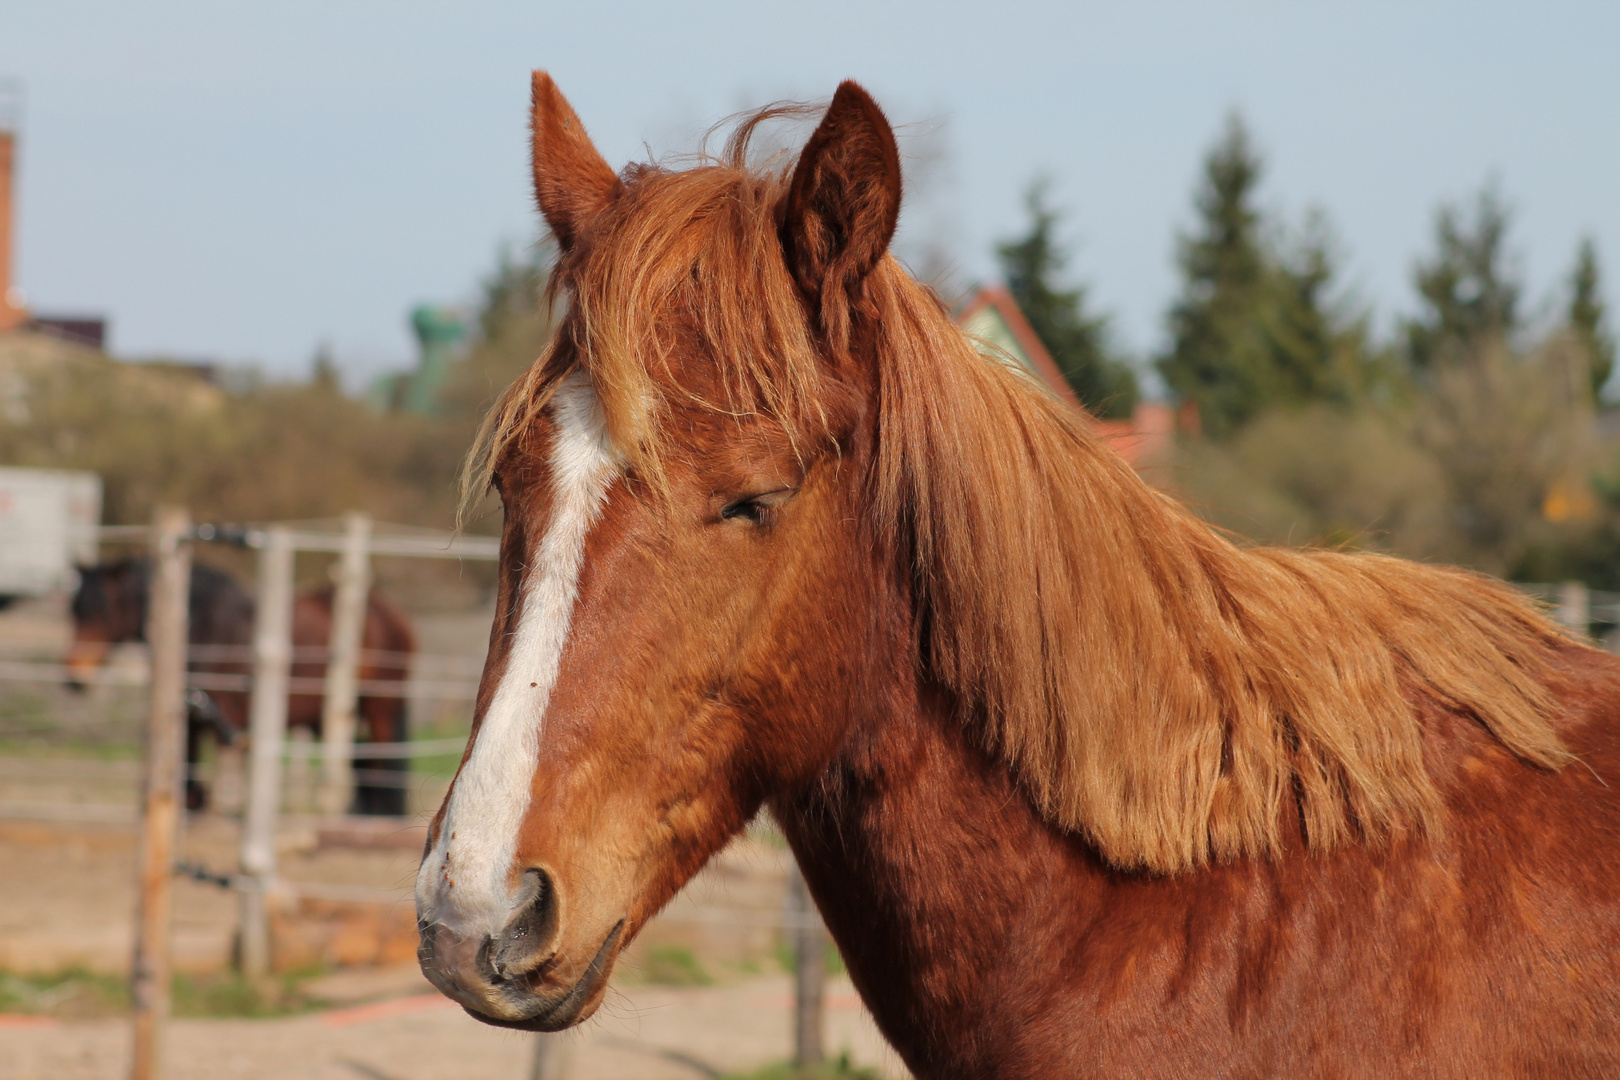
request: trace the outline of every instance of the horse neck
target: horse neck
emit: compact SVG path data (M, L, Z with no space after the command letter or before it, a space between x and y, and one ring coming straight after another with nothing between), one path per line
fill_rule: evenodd
M1076 940L1077 928L1058 925L1097 908L1104 899L1106 875L1094 852L1083 842L1057 832L1036 813L1003 764L980 748L943 693L909 677L875 696L871 715L858 721L842 753L815 782L771 804L856 985L886 1033L913 1068L931 1075L931 1063L972 1061L996 1040L984 1025L1025 1012L1047 991L1051 968L1040 963L1051 937ZM1008 1065L981 1059L986 1075Z

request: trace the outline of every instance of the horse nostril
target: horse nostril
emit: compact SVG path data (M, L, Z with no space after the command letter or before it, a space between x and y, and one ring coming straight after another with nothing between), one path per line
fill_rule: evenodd
M550 956L547 950L556 934L558 918L555 888L548 874L541 868L530 868L524 872L522 885L516 903L516 914L503 930L491 937L487 945L489 966L497 978L504 980L533 969Z

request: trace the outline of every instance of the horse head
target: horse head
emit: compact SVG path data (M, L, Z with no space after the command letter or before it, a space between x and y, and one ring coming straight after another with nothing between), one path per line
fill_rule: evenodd
M589 1016L601 1001L614 960L641 927L772 797L822 777L859 714L884 707L862 691L874 669L910 661L888 645L909 629L886 624L882 590L902 591L866 528L861 493L870 483L878 392L857 358L875 328L862 317L863 289L877 267L901 274L886 253L899 214L900 176L895 137L877 105L854 83L843 83L790 173L761 175L745 170L746 130L726 162L673 173L647 166L612 172L548 76L534 75L533 166L537 202L558 243L570 310L552 347L496 408L486 429L486 472L504 507L497 609L467 752L432 828L416 886L423 972L480 1020L533 1030L557 1030Z
M77 585L70 604L74 635L65 662L67 687L76 690L84 689L86 681L106 660L114 644L143 640L147 597L149 566L144 560L125 559L111 564L77 567Z

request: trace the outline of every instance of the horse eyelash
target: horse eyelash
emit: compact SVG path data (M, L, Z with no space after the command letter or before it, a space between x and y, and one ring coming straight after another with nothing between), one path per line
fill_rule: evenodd
M765 505L757 500L752 498L737 501L726 506L720 511L720 519L725 520L745 519L757 525L767 523L774 508Z
M756 525L769 524L778 509L796 494L797 488L782 488L777 490L737 500L722 508L719 515L722 520L731 520L743 518Z

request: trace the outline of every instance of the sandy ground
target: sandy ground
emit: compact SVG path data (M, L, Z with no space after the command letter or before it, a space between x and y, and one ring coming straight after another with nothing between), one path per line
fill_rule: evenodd
M134 829L128 824L104 822L73 823L0 820L0 971L51 972L73 967L116 973L126 971L132 950L135 895ZM414 854L408 850L317 849L307 831L289 827L279 834L282 873L290 879L378 889L381 896L408 897L414 874ZM173 957L177 969L202 972L222 969L229 963L238 910L235 893L183 878L175 879ZM182 857L221 872L235 870L238 831L234 822L206 818L187 828Z
M787 855L767 842L741 841L717 858L646 931L622 960L608 1000L584 1030L557 1037L550 1045L567 1059L568 1080L701 1077L782 1060L791 1052L791 987L785 975L747 975L747 970L775 972L774 951ZM529 1077L537 1039L480 1025L438 996L411 965L387 969L348 967L305 985L307 993L340 1006L322 1013L275 1020L177 1020L171 1027L170 1077L355 1078L414 1080ZM77 965L108 972L126 971L132 943L134 830L122 823L54 823L0 820L0 970L51 972ZM0 1080L86 1080L127 1074L128 1020L0 1016ZM292 823L280 835L282 873L295 880L383 889L407 898L417 857L411 845L370 850L311 843L315 830ZM233 893L181 879L176 882L175 962L183 970L217 971L227 962L237 915ZM826 1046L894 1076L906 1075L845 980L829 984ZM649 952L663 946L687 947L717 979L713 986L686 989L645 984ZM237 838L234 822L204 818L186 832L186 855L213 866L230 866Z
M785 1059L791 1051L791 986L775 962L788 856L778 846L756 838L728 847L646 930L621 960L607 1002L583 1030L549 1038L546 1047L566 1065L546 1080L703 1078ZM135 808L139 763L48 746L0 756L0 972L52 973L76 966L109 973L127 973L133 944ZM306 992L335 1006L323 1012L274 1020L188 1019L171 1022L168 1078L346 1078L352 1080L530 1078L539 1038L480 1025L432 990L412 966L343 968L305 985ZM398 843L327 842L350 823L286 816L278 829L279 871L285 881L346 889L408 905L421 843L421 819L439 800L441 788L411 792L417 822L384 827ZM86 1080L126 1076L130 1036L128 1019L79 1019L0 1015L0 1080ZM177 970L211 973L228 965L237 920L237 897L218 887L177 879L172 955ZM829 984L827 1047L898 1078L906 1074L845 981ZM235 869L240 835L235 820L206 815L187 823L181 857L220 872ZM0 654L66 639L60 606L41 603L0 617ZM100 738L126 691L102 686L80 699L40 686L41 704L59 721L75 708ZM423 652L456 654L487 632L488 613L420 620ZM713 986L679 988L647 984L659 949L686 951L717 979Z
M386 1003L280 1020L181 1020L170 1026L167 1076L175 1080L214 1078L259 1080L525 1080L531 1075L537 1039L548 1039L547 1051L564 1057L561 1080L691 1080L785 1059L791 1047L790 1020L791 990L786 976L745 979L725 986L689 989L634 986L614 990L598 1015L581 1029L556 1036L535 1036L494 1029L476 1022L446 1000L422 989ZM38 1022L0 1020L0 1080L112 1080L126 1075L130 1035L127 1021ZM847 1050L854 1062L878 1067L886 1076L903 1077L906 1072L877 1032L846 981L829 985L826 1046L834 1054Z
M49 973L75 967L110 973L126 973L132 951L135 898L134 828L127 823L0 820L0 972ZM750 961L771 960L785 901L786 852L760 840L741 839L716 857L642 934L623 962L635 969L648 948L677 945L693 951L715 973L747 969ZM356 847L340 841L344 831L377 832L378 822L340 822L288 819L278 832L279 872L284 882L350 889L384 903L410 905L423 834L421 824L381 825L385 847ZM235 893L185 878L175 879L172 957L178 971L215 972L229 965L239 906ZM182 841L182 858L217 871L230 872L237 864L238 827L228 819L206 818L190 823ZM325 843L336 833L340 842Z

